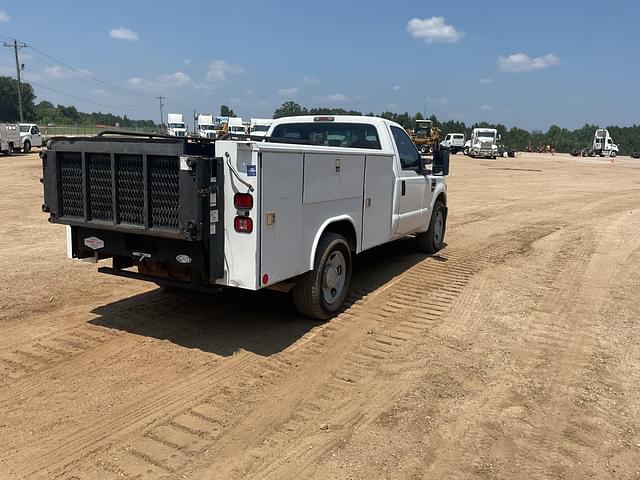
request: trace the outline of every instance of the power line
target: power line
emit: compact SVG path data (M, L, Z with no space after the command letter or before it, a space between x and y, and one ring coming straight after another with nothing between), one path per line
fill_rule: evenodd
M147 107L139 108L129 106L117 105L110 105L80 97L70 94L45 86L31 80L30 83L46 90L62 95L78 100L85 102L94 104L108 108L138 110L150 111L152 108Z
M150 98L154 98L153 95L150 95L139 92L136 92L101 79L83 70L74 67L38 49L32 45L28 45L31 50L60 65L67 69L77 73L87 78L89 78L103 85L111 87L130 94L138 95Z

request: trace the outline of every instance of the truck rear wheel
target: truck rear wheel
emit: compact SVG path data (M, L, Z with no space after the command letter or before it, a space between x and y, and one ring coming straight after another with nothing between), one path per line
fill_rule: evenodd
M347 241L340 235L333 233L327 233L321 238L317 251L314 269L299 277L292 291L293 300L296 308L300 314L320 320L327 320L336 314L342 306L347 295L351 282L352 268L351 253Z
M444 244L444 240L446 231L446 221L447 211L445 205L440 201L436 201L431 217L430 225L427 231L417 235L416 239L418 244L418 248L423 252L433 254L441 250Z

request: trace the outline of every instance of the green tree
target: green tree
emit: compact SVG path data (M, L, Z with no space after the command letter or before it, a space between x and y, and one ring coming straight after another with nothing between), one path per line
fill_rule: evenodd
M11 122L15 122L19 121L18 99L17 86L17 80L10 77L0 76L0 121ZM23 117L25 121L35 121L35 95L32 87L29 83L21 82L21 90Z
M304 115L308 113L307 109L302 107L297 103L293 101L287 101L282 104L279 108L274 111L273 118L275 119L283 117L300 115Z
M235 117L236 115L234 111L226 105L221 105L220 111L220 115L226 117Z

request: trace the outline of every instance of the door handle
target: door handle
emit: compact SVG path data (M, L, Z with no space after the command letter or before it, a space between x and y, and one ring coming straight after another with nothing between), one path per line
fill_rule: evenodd
M402 180L401 185L401 195L404 196L406 195L406 181L404 180Z

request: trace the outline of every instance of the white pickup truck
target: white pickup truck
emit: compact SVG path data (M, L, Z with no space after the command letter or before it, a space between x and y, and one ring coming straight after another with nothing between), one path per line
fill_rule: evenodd
M112 266L100 268L101 272L151 281L161 285L204 290L219 286L257 290L263 288L290 290L298 311L316 319L328 319L340 310L350 287L353 255L407 235L415 235L419 249L432 254L443 247L447 214L447 194L445 180L449 166L449 151L440 149L428 169L412 141L400 125L380 118L348 116L301 116L275 120L263 142L252 139L208 141L204 139L148 138L133 136L54 139L43 156L44 180L44 211L50 214L50 221L68 225L68 256L95 261L112 258Z
M26 153L30 152L32 147L43 147L43 139L40 130L36 124L20 124L20 136L22 148L22 152Z
M465 149L465 135L462 133L450 133L445 136L444 140L440 144L441 148L445 148L449 150L451 154L455 154Z

